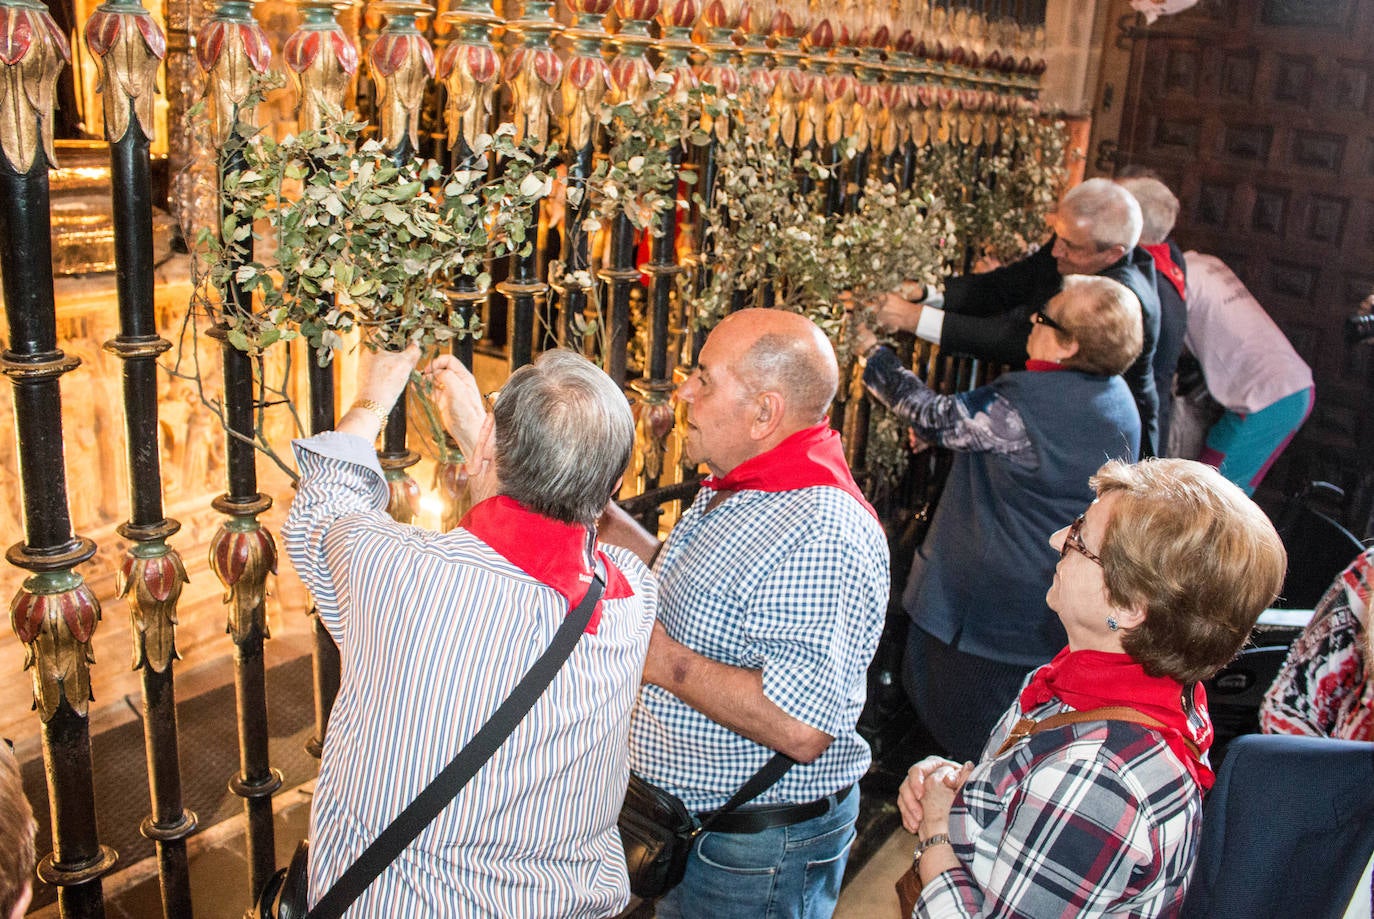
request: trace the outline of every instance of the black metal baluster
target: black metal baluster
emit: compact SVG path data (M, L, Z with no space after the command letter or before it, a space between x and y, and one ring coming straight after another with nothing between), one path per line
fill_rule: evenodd
M240 770L229 782L230 791L243 798L247 820L248 898L254 900L275 869L275 841L271 797L282 785L282 775L269 764L263 644L268 634L265 604L267 576L276 571L276 543L257 518L271 507L272 499L257 490L254 438L255 393L252 359L228 343L229 320L252 312L251 295L233 280L221 291L224 319L209 333L222 344L228 490L211 504L227 517L210 543L210 566L225 587L229 633L233 641ZM265 73L271 57L266 35L251 15L251 4L245 0L221 0L198 37L198 60L207 74L221 177L243 169L245 160L235 126L251 117L249 93L254 73ZM243 262L251 261L251 237L245 243ZM221 223L232 215L221 205Z

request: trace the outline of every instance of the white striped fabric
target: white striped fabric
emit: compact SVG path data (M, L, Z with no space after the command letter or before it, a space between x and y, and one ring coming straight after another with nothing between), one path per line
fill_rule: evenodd
M329 432L295 444L302 480L283 533L288 553L317 601L322 620L341 647L343 684L331 715L311 817L311 897L312 903L470 738L549 644L569 605L553 589L530 578L464 529L441 535L396 523L383 513L387 490L370 445L358 438ZM353 906L350 917L596 917L616 914L627 905L629 894L616 819L626 786L628 717L639 683L656 603L655 579L630 552L607 550L635 589L633 597L605 602L597 633L584 635L566 665L510 738L460 794Z

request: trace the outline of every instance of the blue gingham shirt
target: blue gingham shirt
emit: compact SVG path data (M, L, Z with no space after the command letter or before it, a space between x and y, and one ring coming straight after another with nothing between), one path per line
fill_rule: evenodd
M889 589L889 563L886 539L876 520L852 497L836 487L822 486L782 492L740 491L705 513L714 491L704 487L670 534L655 565L660 579L660 619L671 637L706 657L733 666L762 670L764 695L791 716L835 738L816 762L796 765L752 804L804 803L849 787L865 773L871 761L870 748L854 729L866 696L866 671L882 630ZM774 752L712 721L658 686L644 685L632 717L631 769L680 797L691 812L718 809Z
M465 529L439 534L397 523L384 513L388 490L371 445L356 437L332 432L294 443L302 480L283 531L287 551L316 600L322 620L341 649L342 683L331 717L311 812L310 895L314 902L407 803L452 759L548 646L570 608L554 589L530 577ZM619 913L630 897L616 821L628 778L627 732L654 616L657 588L646 567L627 551L605 548L635 591L629 598L604 601L597 632L583 635L567 662L512 735L458 795L346 913L352 917L600 917Z
M1021 716L1040 720L1071 709L1058 699L1053 699L1024 713L1016 700L993 731L982 758L957 796L951 811L949 835L961 866L941 873L924 887L913 919L1072 919L1083 916L1136 917L1140 919L1178 915L1197 853L1203 804L1200 789L1160 735L1141 725L1119 721L1081 722L1031 735L1000 756L993 756Z

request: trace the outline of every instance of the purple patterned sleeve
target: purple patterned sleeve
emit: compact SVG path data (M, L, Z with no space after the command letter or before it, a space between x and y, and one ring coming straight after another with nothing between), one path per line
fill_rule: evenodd
M898 357L888 348L879 348L868 360L863 380L869 392L905 423L911 426L920 438L950 449L967 452L987 452L1006 455L1012 462L1033 470L1039 463L1023 421L1016 407L989 386L952 396L940 395L924 384L915 374L903 367Z

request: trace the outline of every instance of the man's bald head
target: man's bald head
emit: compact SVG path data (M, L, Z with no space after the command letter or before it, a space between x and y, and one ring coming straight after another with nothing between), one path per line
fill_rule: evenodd
M746 309L727 315L711 334L729 336L739 355L735 373L754 392L775 391L783 395L789 427L802 428L819 423L826 415L837 391L839 372L833 348L821 329L805 316L780 309Z

